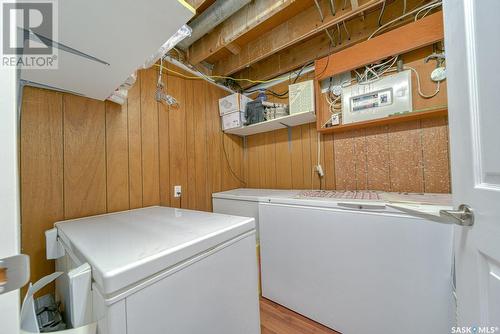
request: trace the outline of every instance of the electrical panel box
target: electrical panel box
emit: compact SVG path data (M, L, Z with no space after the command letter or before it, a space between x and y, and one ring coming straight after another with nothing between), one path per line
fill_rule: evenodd
M313 80L307 81L289 85L289 109L290 115L295 114L307 112L314 112L314 87Z
M411 71L407 70L394 74L386 76L374 81L366 83L361 83L343 88L342 93L342 114L343 124L347 124L352 123L385 117L399 113L411 112L413 110L412 105Z

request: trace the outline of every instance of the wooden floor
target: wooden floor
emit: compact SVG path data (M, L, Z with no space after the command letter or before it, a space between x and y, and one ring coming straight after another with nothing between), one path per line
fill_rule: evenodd
M267 299L261 298L260 302L261 312L260 310L261 318L261 334L341 334L298 314Z

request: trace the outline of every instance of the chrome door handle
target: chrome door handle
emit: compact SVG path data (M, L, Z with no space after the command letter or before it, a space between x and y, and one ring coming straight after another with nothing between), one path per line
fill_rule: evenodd
M460 226L473 226L474 222L474 213L472 208L465 204L461 204L457 210L439 210L440 217L446 219L452 223L454 223Z

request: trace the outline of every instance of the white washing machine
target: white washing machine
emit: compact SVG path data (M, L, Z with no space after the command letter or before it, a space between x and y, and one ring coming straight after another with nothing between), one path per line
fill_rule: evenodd
M210 334L259 334L260 330L257 263L255 253L255 219L162 207L146 208L55 223L58 245L51 245L50 249L57 249L60 256L56 262L56 269L65 273L56 283L57 296L64 305L68 322L75 327L97 320L99 334L151 334L164 333L187 334L199 333Z

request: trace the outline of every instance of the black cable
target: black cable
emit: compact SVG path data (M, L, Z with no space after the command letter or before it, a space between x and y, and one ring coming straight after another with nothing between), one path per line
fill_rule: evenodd
M330 59L331 51L332 47L332 43L330 42L329 46L329 50L328 54L329 54L327 57L327 61L324 68L321 73L320 73L317 75L315 75L315 79L317 79L322 75L324 74L328 67Z
M303 71L307 65L311 64L312 63L308 63L304 64L301 68L293 81L293 84L295 84Z
M223 150L225 157L226 160L230 171L233 176L245 186L246 186L247 183L241 178L236 174L232 168L231 164L230 164L226 149L225 145L225 141L223 136L222 140L223 142ZM224 134L223 135L224 137Z

